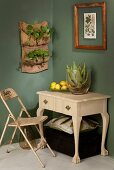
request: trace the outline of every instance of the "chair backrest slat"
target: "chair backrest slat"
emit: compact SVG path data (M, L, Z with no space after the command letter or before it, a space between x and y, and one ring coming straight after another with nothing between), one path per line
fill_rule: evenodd
M6 88L8 89L5 89L1 91L0 92L1 95L5 101L13 98L18 96L15 91L11 88Z
M30 116L26 108L17 94L12 88L6 88L8 89L1 90L0 93L0 97L5 106L8 111L10 115L13 119L13 120L17 120L16 119L13 113L8 105L7 99L8 100L12 100L10 99L16 98L18 100L19 104L21 107L21 113L20 111L19 116L22 115L22 112L25 111L29 118Z

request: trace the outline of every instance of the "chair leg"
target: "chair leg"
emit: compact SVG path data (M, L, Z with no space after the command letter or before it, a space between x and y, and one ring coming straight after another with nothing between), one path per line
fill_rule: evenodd
M15 128L10 141L9 144L12 144L12 142L16 133L17 127L15 127Z
M0 140L0 146L1 144L6 131L8 123L9 122L10 116L8 116L8 117L5 124L2 134Z
M41 124L39 124L39 129L38 129L38 127L36 126L37 127L37 130L39 133L41 138L41 144L44 141L45 144L44 145L46 144L51 153L52 153L52 155L55 157L56 156L55 154L47 142L46 139L44 137L43 133L41 133L42 131L40 131L42 127ZM40 129L40 130L39 129Z
M17 127L15 127L15 128L10 141L9 144L12 144L13 139L14 139L16 133ZM22 108L19 114L19 117L21 117L24 110L22 109L24 108Z
M40 163L43 168L45 167L41 160L34 150L31 144L27 138L23 131L20 127L19 125L18 127L19 129L26 141L30 147L36 157Z
M54 157L57 156L55 154L49 145L44 137L43 136L40 138L43 138L43 140L46 144L48 148Z
M46 140L46 144L48 148L54 157L57 156L55 154L47 142Z

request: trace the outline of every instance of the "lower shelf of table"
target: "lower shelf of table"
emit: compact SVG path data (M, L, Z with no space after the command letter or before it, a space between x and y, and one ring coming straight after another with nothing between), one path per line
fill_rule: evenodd
M74 136L54 129L48 128L46 128L45 131L45 136L49 145L50 145L52 149L57 151L68 155L73 157L74 155L75 150L74 145ZM100 154L101 150L101 136L98 132L98 129L94 129L94 130L83 132L80 133L79 140L79 155L81 159L93 156Z

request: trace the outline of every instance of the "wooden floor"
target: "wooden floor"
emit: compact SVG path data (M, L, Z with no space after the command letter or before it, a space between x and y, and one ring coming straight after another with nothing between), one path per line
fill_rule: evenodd
M83 160L82 159L80 164L74 164L71 162L72 158L63 154L56 152L57 157L52 157L48 149L44 149L38 151L40 157L45 164L46 167L45 168L45 170L114 170L114 159L113 159L108 156L105 157L101 156L100 155L89 158ZM36 158L30 150L24 150L20 148L18 144L15 144L11 145L7 145L0 147L0 170L40 170L44 169L44 168L42 168L36 159ZM7 149L12 152L8 153L7 153Z

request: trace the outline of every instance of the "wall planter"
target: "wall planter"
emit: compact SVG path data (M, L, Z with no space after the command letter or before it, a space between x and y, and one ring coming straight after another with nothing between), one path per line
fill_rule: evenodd
M35 73L43 71L47 69L48 69L48 61L50 57L50 55L48 45L51 39L52 32L52 28L49 28L48 23L45 21L41 23L36 23L32 25L28 24L24 22L20 22L20 26L21 42L22 51L21 64L21 71L24 72L31 73Z

